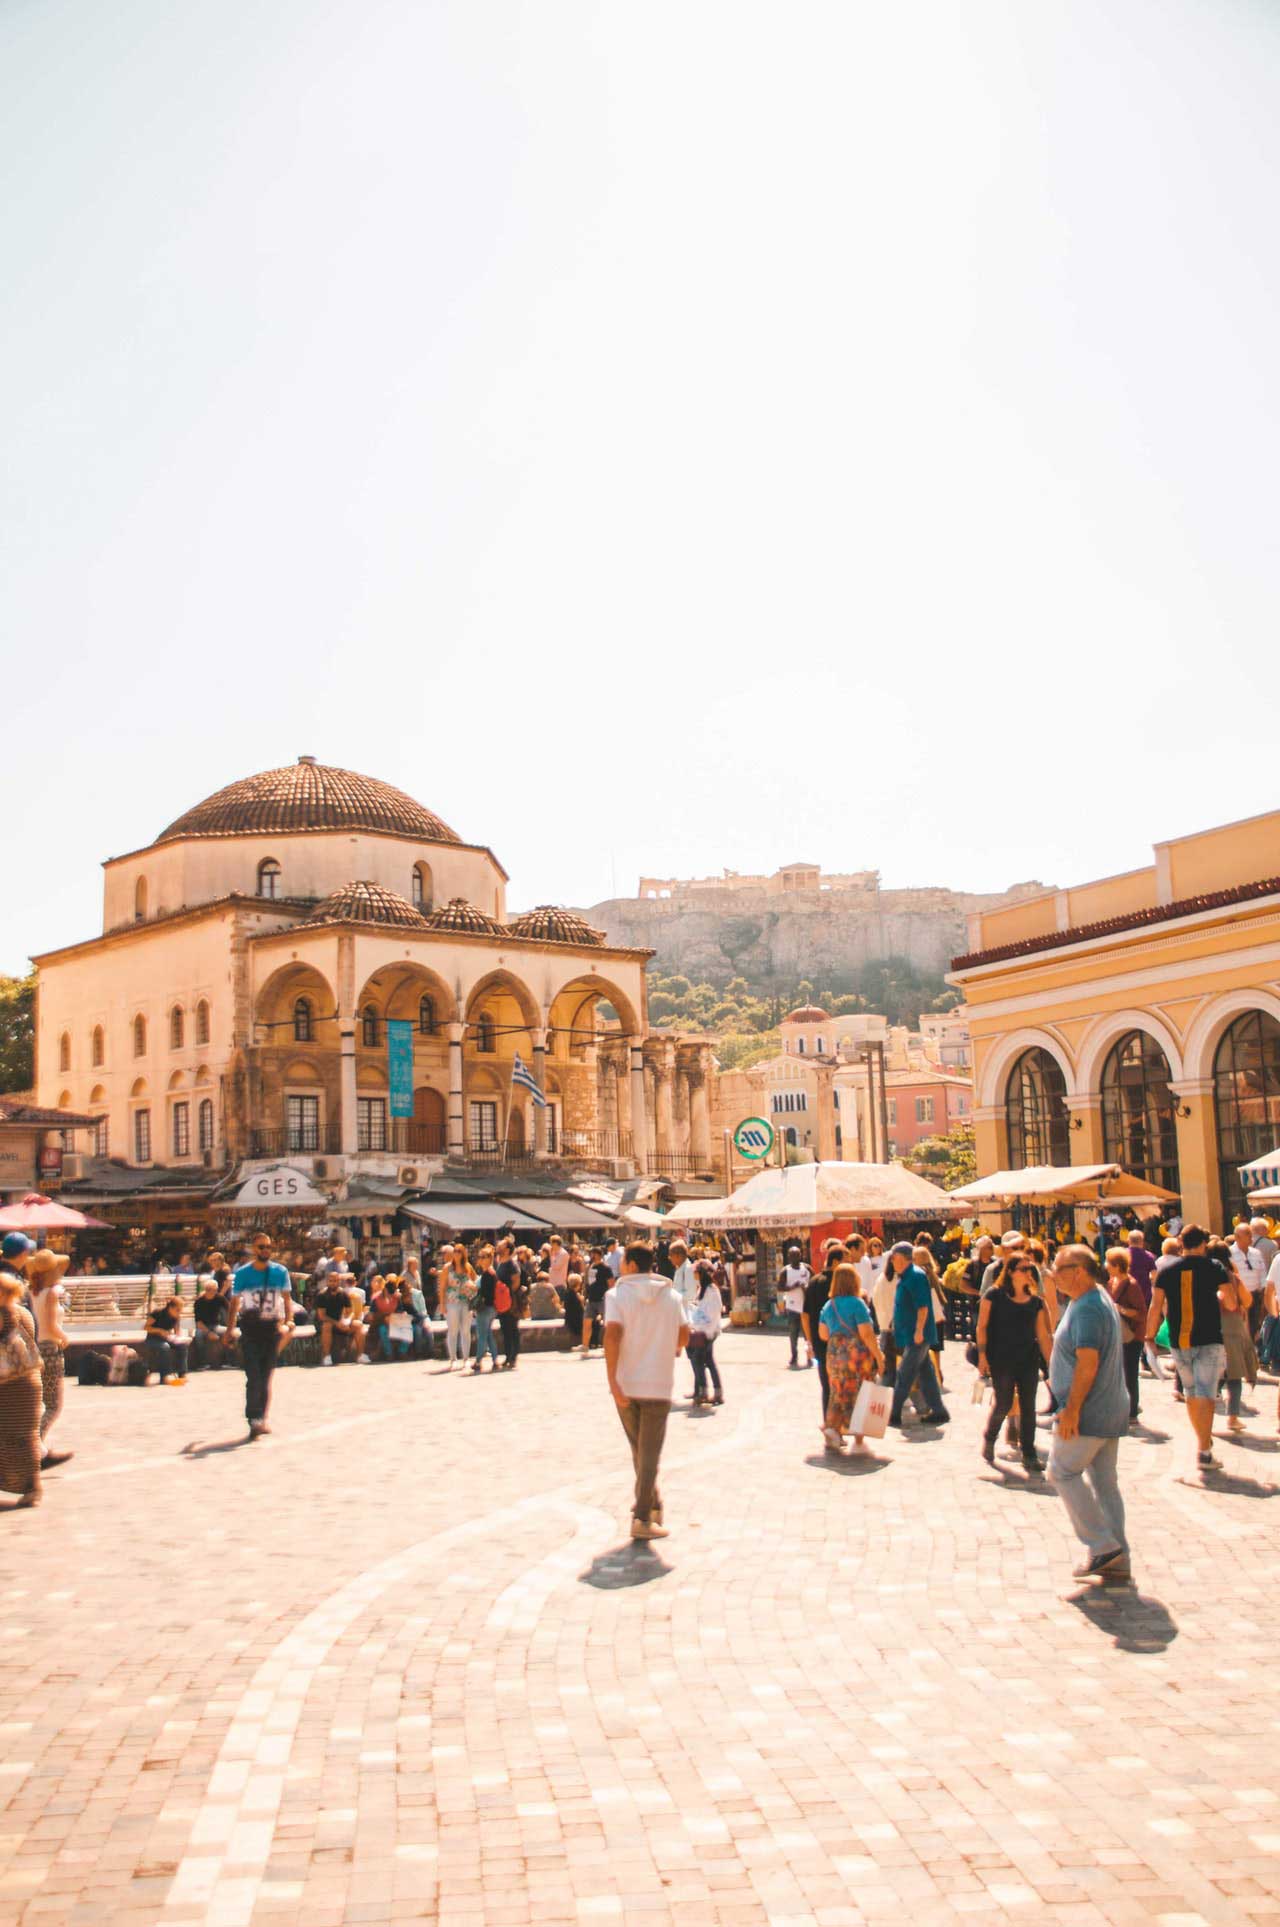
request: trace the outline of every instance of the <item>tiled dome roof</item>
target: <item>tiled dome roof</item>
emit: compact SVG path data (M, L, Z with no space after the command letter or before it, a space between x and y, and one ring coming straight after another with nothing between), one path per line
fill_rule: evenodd
M509 929L513 935L580 946L598 946L606 943L605 933L588 924L585 919L573 912L554 905L540 905L511 919Z
M323 899L305 921L307 925L353 922L404 927L420 930L425 927L424 915L398 894L372 881L356 880L346 884Z
M163 831L157 842L189 837L317 830L363 830L384 832L436 842L458 843L462 840L448 825L403 792L377 779L317 763L313 757L303 756L293 765L260 773L231 784L184 813Z
M808 1024L831 1021L828 1013L815 1005L811 1004L796 1008L788 1014L784 1021L788 1023Z
M509 934L504 926L462 898L454 898L446 905L428 914L422 919L428 928L439 931L496 936L500 937Z

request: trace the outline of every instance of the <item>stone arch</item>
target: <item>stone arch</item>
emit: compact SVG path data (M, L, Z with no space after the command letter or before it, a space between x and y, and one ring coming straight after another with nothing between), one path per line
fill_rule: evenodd
M61 1110L70 1110L72 1102L72 1095L69 1090L65 1090L60 1093L57 1103L57 1108Z
M100 1085L95 1085L90 1093L89 1102L90 1106L107 1103L107 1095L104 1087Z
M329 981L314 964L293 959L272 973L257 992L254 1008L254 1022L260 1029L259 1041L265 1044L286 1045L294 1041L295 1004L301 996L311 1005L311 1032L313 1040L337 1044L336 995Z
M1243 988L1224 993L1215 999L1198 1014L1189 1029L1184 1052L1184 1075L1188 1080L1213 1079L1216 1050L1224 1033L1235 1018L1254 1010L1264 1012L1280 1023L1280 996L1261 988Z
M319 1067L313 1058L299 1057L287 1062L281 1073L282 1084L320 1087L324 1083Z
M376 1062L364 1062L359 1065L357 1072L357 1088L363 1092L375 1094L385 1094L388 1088L387 1074L384 1068Z
M1075 1094L1098 1094L1104 1066L1111 1049L1128 1031L1144 1031L1159 1044L1170 1067L1171 1080L1179 1080L1183 1074L1181 1051L1171 1029L1162 1019L1150 1012L1138 1009L1128 1009L1106 1014L1097 1018L1078 1048Z
M446 979L433 969L415 962L401 961L380 966L369 975L357 999L357 1009L362 1010L367 1002L373 1002L384 1020L403 1019L418 1027L419 1004L424 994L433 998L437 1027L456 1019L459 1013L457 999Z
M1041 1028L1026 1028L1002 1037L983 1065L981 1085L975 1101L979 1106L1004 1106L1009 1075L1018 1058L1028 1049L1044 1049L1057 1063L1062 1072L1069 1097L1077 1093L1076 1077L1070 1058L1059 1040Z
M149 1094L147 1081L144 1077L134 1081L130 1091L130 1100L138 1100L146 1098Z
M586 970L575 972L556 985L550 996L549 1003L551 1007L567 993L580 991L591 1001L607 1001L616 1011L622 1033L638 1037L642 1034L642 1026L637 1008L632 998L616 981L597 971Z
M179 1070L173 1072L168 1079L167 1090L171 1093L186 1090L187 1081L183 1072Z
M507 1000L516 1006L525 1030L531 1033L541 1026L542 1016L538 1003L528 986L512 972L504 968L496 968L485 973L467 991L465 1002L465 1020L470 1026L485 1004ZM499 1022L498 1055L509 1055L513 1033L509 1028L502 1036L503 1023Z

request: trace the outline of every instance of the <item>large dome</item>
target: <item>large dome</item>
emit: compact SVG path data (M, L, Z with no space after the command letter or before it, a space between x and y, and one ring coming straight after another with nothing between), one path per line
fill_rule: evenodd
M303 756L293 765L267 771L232 783L184 813L163 831L157 842L190 837L269 834L292 831L361 830L386 833L432 842L460 843L461 839L448 825L400 790L377 779L318 763L313 757Z

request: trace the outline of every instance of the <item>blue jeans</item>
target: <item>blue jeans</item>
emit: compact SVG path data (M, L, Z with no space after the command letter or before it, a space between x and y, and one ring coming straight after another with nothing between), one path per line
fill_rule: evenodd
M496 1366L498 1359L497 1336L494 1328L496 1315L493 1307L477 1303L475 1314L476 1336L476 1353L475 1364L478 1369L482 1363L486 1350L490 1352Z
M922 1399L928 1412L939 1419L948 1417L927 1343L912 1344L903 1350L897 1366L890 1424L901 1425L903 1407L914 1386L918 1392L917 1405Z
M148 1371L157 1373L162 1376L187 1376L187 1342L175 1342L149 1337L145 1340L144 1355Z

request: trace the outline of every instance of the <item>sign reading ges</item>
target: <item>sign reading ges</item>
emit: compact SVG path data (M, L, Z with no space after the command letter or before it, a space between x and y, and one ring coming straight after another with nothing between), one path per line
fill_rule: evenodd
M291 1167L282 1166L255 1172L242 1184L233 1201L238 1206L265 1208L292 1208L302 1206L320 1206L328 1203L326 1197L314 1187L304 1173Z
M775 1139L774 1129L768 1120L758 1117L751 1117L740 1122L733 1134L734 1147L742 1157L749 1159L761 1159L766 1157L773 1146Z

